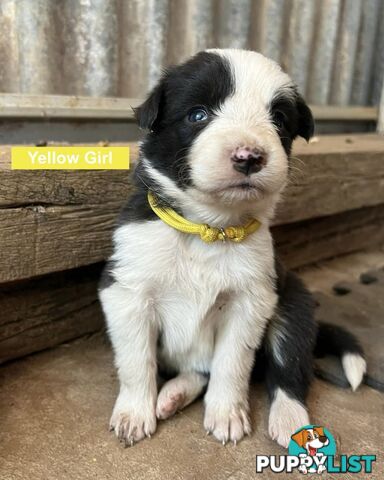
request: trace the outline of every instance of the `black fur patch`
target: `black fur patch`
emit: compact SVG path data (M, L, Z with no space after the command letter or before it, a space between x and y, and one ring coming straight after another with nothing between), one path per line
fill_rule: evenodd
M276 261L277 281L276 289L279 297L276 316L271 319L264 340L262 348L257 352L255 367L253 374L253 380L265 378L271 402L278 388L284 390L288 395L304 404L305 400L313 375L313 352L315 347L317 334L317 325L314 319L314 302L310 294L299 279L291 272L285 271L281 264ZM273 342L278 342L274 349ZM275 355L277 349L279 353L278 357Z
M305 102L294 88L292 92L282 91L277 93L270 106L270 113L279 135L284 149L288 155L290 154L293 140L299 135L308 141L313 136L314 130L314 122L312 114Z
M269 327L272 331L272 343L273 341L273 329L280 330L281 334L278 345L280 359L276 358L272 347L268 342L266 346L267 356L267 365L266 380L269 393L272 399L277 388L281 388L292 397L304 403L313 375L313 351L315 347L317 332L317 326L314 319L314 302L310 294L299 279L292 272L287 272L279 299L276 318L272 319ZM283 360L282 364L279 360Z
M112 272L115 265L115 262L112 260L108 260L110 261L107 261L104 267L99 281L98 288L99 291L103 290L107 288L112 285L115 281L115 279Z
M313 375L313 365L315 357L322 357L326 355L333 355L340 358L347 353L352 353L364 357L364 352L356 337L342 327L321 322L319 324L315 321L314 314L315 302L310 293L303 284L292 272L287 272L275 256L275 270L277 275L276 292L279 298L276 316L271 320L266 333L262 347L256 354L255 368L252 375L253 380L265 379L271 401L274 399L275 393L278 388L284 390L288 395L304 404ZM277 344L274 349L273 341L275 337ZM275 348L278 352L277 358Z
M364 358L364 352L357 338L347 330L337 325L333 325L325 322L319 322L319 332L315 351L315 355L317 358L321 358L327 355L332 355L340 357L347 353L359 355Z
M185 187L191 184L189 168L187 158L190 147L195 139L214 117L214 111L218 110L227 97L233 93L234 85L230 66L227 60L216 54L207 52L200 52L189 61L179 66L171 68L163 77L147 99L135 112L140 126L151 130L147 136L141 149L141 154L161 172L171 179L181 188ZM188 119L188 113L196 106L204 106L208 113L208 119L201 122L191 123ZM145 176L145 172L141 170L142 180L146 183L151 180Z
M133 193L129 199L128 203L121 209L120 214L118 218L117 224L122 225L129 222L138 222L145 221L158 220L157 215L153 211L150 206L147 199L148 189L146 185L142 184L138 184L135 193Z

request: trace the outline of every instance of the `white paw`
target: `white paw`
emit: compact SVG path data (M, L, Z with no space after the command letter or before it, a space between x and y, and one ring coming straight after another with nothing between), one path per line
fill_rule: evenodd
M167 383L162 389L159 394L157 401L156 410L156 414L157 418L162 419L166 419L173 415L180 409L183 407L185 400L185 393L181 390L172 387L171 383L169 387Z
M204 420L204 427L207 433L212 433L218 441L220 441L224 446L228 441L232 441L235 444L243 438L245 434L248 435L251 433L251 427L248 415L248 407L247 403L228 405L221 405L218 403L214 406L206 405Z
M127 446L133 446L133 445L146 437L150 437L156 430L156 418L154 405L149 401L146 405L142 402L127 401L126 396L120 394L115 405L110 422L110 430L115 432L117 438Z
M270 409L269 420L269 434L273 440L276 440L278 444L287 449L292 435L300 428L309 424L309 419L307 411L301 403L290 397L282 390L278 389L276 393Z
M208 380L205 375L195 372L183 372L174 378L166 382L162 387L158 396L156 410L156 416L160 419L165 419L169 417L188 405L200 395Z

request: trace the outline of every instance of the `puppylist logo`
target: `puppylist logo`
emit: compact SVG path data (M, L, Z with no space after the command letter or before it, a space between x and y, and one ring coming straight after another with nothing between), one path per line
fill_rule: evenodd
M308 425L299 429L292 435L288 448L288 455L273 456L259 455L256 456L256 473L261 473L268 469L275 473L291 473L296 470L304 474L313 473L322 474L323 472L332 473L371 473L373 464L376 460L376 455L341 455L336 463L336 443L332 435L325 427L313 425Z

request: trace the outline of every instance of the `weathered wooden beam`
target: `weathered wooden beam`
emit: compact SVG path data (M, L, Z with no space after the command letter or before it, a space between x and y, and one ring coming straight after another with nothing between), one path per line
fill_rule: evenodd
M119 171L79 172L75 171L27 172L10 171L9 147L1 147L0 162L0 282L12 281L90 264L102 260L109 253L111 231L119 208L125 201L131 189L128 173ZM339 213L384 203L384 138L377 135L350 135L352 136L320 137L318 142L307 145L298 142L293 157L291 170L292 182L288 188L275 224L286 224Z
M85 119L125 120L134 121L133 108L137 107L144 100L135 98L66 96L62 95L33 95L13 93L0 94L0 118L17 118L24 119L29 118L64 119L72 120ZM369 106L310 105L316 120L349 121L376 121L378 117L378 108Z
M272 229L277 251L287 267L292 269L341 255L377 246L384 245L384 204L345 212L335 215L284 225L277 226Z
M132 107L136 107L142 102L138 99L111 97L95 97L52 95L32 95L12 93L0 94L0 118L47 118L92 119L101 119L114 120L118 119L133 120L134 118Z
M378 115L378 108L376 107L355 106L311 105L310 107L316 121L341 121L345 122L368 121L376 122Z
M51 272L66 270L101 261L110 253L111 233L121 202L105 202L96 204L52 206L31 206L14 208L0 209L0 283L46 274Z
M129 193L131 188L130 180L131 176L129 171L122 171L104 170L100 171L92 170L83 171L69 170L44 171L16 170L11 170L11 146L0 146L0 208L13 206L44 205L83 205L99 203L106 201L116 201L122 203ZM134 161L137 156L137 144L128 144Z
M100 264L72 271L57 273L40 278L0 286L0 363L16 358L47 348L52 347L85 334L99 330L104 325L100 307L96 295L97 283L100 272Z
M291 184L288 188L285 197L284 221L294 221L321 215L333 214L345 210L382 202L384 189L380 188L384 177L384 169L382 159L384 155L384 137L372 134L362 135L338 135L318 137L317 141L307 144L300 140L295 143L291 165ZM129 173L120 171L45 171L40 172L30 171L11 171L11 161L10 146L0 146L0 206L35 204L64 204L93 203L106 200L122 200L122 196L129 191ZM315 198L316 202L311 206L297 205L297 195L303 196L302 200ZM137 144L130 144L133 162L137 156ZM328 196L324 199L320 194L324 187ZM330 192L330 187L334 187L336 191Z
M377 127L377 132L382 135L384 135L384 80L383 80L381 96L380 100L379 111Z
M64 272L57 272L42 277L0 285L0 363L51 347L86 334L99 330L103 325L103 320L96 294L101 268L100 263ZM383 245L384 237L384 208L377 206L342 213L334 216L274 227L273 232L278 253L288 268L295 268L337 256L377 245ZM109 240L105 238L106 245Z
M284 199L277 215L276 223L289 223L306 219L336 214L341 212L384 203L384 137L377 135L369 134L365 135L341 135L319 136L315 142L308 144L301 140L296 143L291 162L291 181L284 195Z

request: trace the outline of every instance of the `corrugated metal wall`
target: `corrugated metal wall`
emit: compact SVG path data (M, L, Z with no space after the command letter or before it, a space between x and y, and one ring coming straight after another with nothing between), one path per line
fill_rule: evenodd
M255 49L279 61L294 78L309 101L314 104L363 105L378 104L383 81L384 65L384 0L0 0L0 91L42 94L59 93L73 95L141 97L154 83L165 65L181 61L201 49L217 46Z

